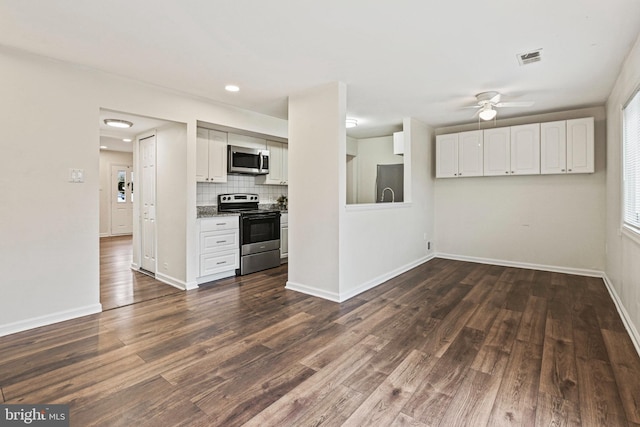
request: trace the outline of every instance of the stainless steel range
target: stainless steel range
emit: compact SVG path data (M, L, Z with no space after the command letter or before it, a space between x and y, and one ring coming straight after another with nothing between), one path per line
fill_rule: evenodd
M279 210L259 209L259 198L258 194L242 193L218 195L218 212L238 212L240 216L240 269L235 272L239 275L243 275L270 268L280 266L280 220L281 214Z

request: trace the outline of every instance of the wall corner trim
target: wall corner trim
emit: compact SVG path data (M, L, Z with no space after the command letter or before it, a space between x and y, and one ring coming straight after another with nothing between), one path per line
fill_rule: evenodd
M102 304L95 304L68 310L54 313L43 316L35 317L4 325L0 325L0 337L3 336L57 323L85 316L102 312Z

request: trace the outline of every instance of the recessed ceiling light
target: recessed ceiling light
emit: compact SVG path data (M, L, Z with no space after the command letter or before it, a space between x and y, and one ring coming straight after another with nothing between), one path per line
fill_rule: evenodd
M106 149L109 147L102 145L101 144L100 149Z
M117 119L106 119L105 118L104 123L109 126L119 128L129 128L133 126L133 123L125 120Z
M224 89L230 92L237 92L241 89L238 86L234 85L226 85Z
M122 141L125 142L132 142L132 139L130 138L123 138Z
M357 120L352 118L347 118L345 122L346 128L353 128L357 126L358 124Z

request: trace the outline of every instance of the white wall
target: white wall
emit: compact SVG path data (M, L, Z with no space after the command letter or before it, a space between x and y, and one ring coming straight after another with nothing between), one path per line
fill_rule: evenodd
M111 165L124 165L133 166L133 152L125 152L104 150L100 150L99 161L100 187L99 192L100 196L100 236L107 236L111 235L111 227L110 223L111 219Z
M336 82L307 90L289 97L289 223L289 247L288 270L289 276L287 287L335 300L339 297L339 200L344 200L346 192L345 172L346 144L345 124L346 110L346 85Z
M405 137L409 144L404 151L411 164L405 166L405 194L409 203L395 204L346 205L346 157L347 149L345 129L346 107L346 86L342 83L332 83L289 97L289 140L291 144L289 155L290 198L289 235L289 278L287 288L338 301L343 301L427 260L426 239L433 237L433 182L430 171L430 143L432 132L425 124L408 118L404 120ZM323 165L317 173L310 174L307 167L310 163Z
M404 157L393 153L393 135L370 138L358 139L358 153L357 157L358 165L357 198L357 203L375 203L375 190L378 164L397 164L404 163Z
M595 173L575 175L547 175L437 179L435 186L435 207L436 252L461 257L470 257L573 270L604 271L605 245L604 225L605 217L605 145L606 129L604 107L589 108L499 121L497 127L583 117L595 116ZM437 129L437 134L477 129L477 124Z
M11 84L0 85L0 153L0 166L3 171L0 184L4 202L0 204L1 231L0 256L0 335L99 311L101 307L99 303L99 112L101 108L186 123L187 129L183 163L186 168L179 184L183 193L184 252L179 259L167 259L170 265L186 264L184 282L196 282L196 185L195 181L196 131L197 120L287 138L287 121L195 98L108 74L0 47L0 80ZM68 183L68 168L85 169L85 184Z
M414 119L404 119L405 160L411 164L405 164L405 195L407 203L345 206L344 201L341 205L342 215L344 219L341 223L340 270L340 295L342 300L358 294L427 260L433 251L426 248L426 243L434 238L434 182L432 170L432 147L433 132L428 126ZM360 144L358 152L363 148Z
M159 226L157 230L157 264L156 277L183 289L198 285L186 282L186 265L187 253L186 246L187 224L187 201L185 189L190 185L187 170L187 156L186 145L187 125L179 123L173 123L157 129L156 136L156 168L157 179L156 184L157 224L170 226Z
M606 105L607 123L607 162L606 185L606 241L607 245L606 262L606 274L626 311L639 352L640 336L638 332L640 328L640 241L629 237L629 235L621 232L622 181L622 116L621 111L622 107L630 98L640 84L640 36L626 59Z

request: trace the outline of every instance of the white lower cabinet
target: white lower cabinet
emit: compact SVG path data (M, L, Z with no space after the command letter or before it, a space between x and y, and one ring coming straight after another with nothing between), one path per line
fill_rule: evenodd
M280 245L281 259L284 259L288 258L288 213L282 213L281 218L281 236L280 241L281 241Z
M199 219L199 252L198 257L199 265L198 270L199 272L197 282L199 284L218 279L235 275L235 270L239 268L239 224L237 216L219 217L203 218Z

